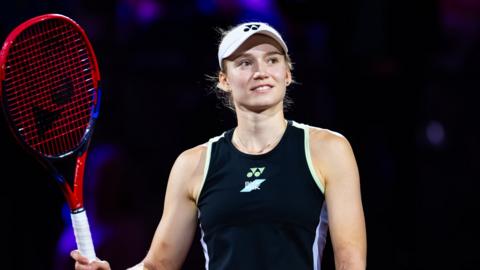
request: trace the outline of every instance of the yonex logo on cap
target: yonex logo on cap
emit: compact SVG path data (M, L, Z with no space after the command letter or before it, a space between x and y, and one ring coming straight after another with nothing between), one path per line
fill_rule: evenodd
M248 32L250 30L257 30L260 26L260 24L247 24L243 30L244 32Z

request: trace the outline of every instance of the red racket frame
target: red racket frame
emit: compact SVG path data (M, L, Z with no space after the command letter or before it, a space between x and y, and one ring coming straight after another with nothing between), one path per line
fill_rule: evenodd
M93 81L93 86L95 90L93 96L93 103L91 117L84 134L76 148L56 156L49 156L35 150L22 140L22 136L16 128L7 110L3 108L11 131L15 136L16 140L45 167L50 171L59 185L71 210L72 216L72 222L77 224L75 225L81 229L75 228L74 224L75 233L80 250L84 247L85 250L92 249L88 251L90 260L95 259L95 255L85 212L83 198L83 184L84 172L88 149L93 129L98 113L101 92L99 86L100 76L97 59L92 46L85 32L81 26L70 18L60 14L45 14L28 20L19 25L9 34L4 43L0 52L0 100L4 105L3 89L6 71L6 66L10 50L15 43L16 39L27 29L38 23L48 20L61 20L72 27L80 33L87 48L88 57L91 64L91 74ZM76 164L72 187L52 164L52 162L69 157L76 153ZM80 222L77 221L80 216Z
M98 107L100 91L99 93L99 86L100 74L98 68L98 63L92 46L85 32L81 26L70 18L60 14L47 14L35 17L24 22L18 26L9 34L4 43L0 52L0 81L0 89L5 78L6 62L11 47L20 34L27 29L36 24L46 20L56 19L63 20L75 27L82 36L87 47L89 56L92 63L92 75L94 88L98 89L93 102L95 107ZM73 184L73 190L70 186L64 179L58 179L61 175L56 175L55 178L61 185L62 190L72 211L83 208L83 182L84 170L87 154L88 142L90 138L95 119L92 119L79 147L68 153L66 153L61 156L53 156L47 157L52 159L63 158L77 152L81 155L77 158ZM16 129L10 124L9 126L15 137L20 144L25 145L21 138L20 140L20 135ZM57 171L49 164L43 164L55 172ZM11 123L11 120L6 112L8 122ZM3 91L0 91L0 99L2 99ZM29 152L33 151L27 146ZM97 113L98 112L98 108L96 108Z

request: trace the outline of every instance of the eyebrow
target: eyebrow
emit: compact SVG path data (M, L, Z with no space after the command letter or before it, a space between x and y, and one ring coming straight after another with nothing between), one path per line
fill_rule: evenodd
M276 55L276 54L281 55L285 55L282 52L278 51L270 51L265 53L265 56ZM237 56L232 59L234 62L237 58L238 59L242 57L249 57L253 55L249 53L243 53Z
M267 56L276 54L280 55L284 55L282 52L278 51L271 51L266 53Z

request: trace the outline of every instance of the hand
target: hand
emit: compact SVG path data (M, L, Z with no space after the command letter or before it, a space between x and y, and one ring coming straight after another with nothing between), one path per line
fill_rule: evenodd
M78 250L73 250L70 255L76 261L75 266L75 270L111 270L109 263L106 261L102 261L97 258L97 259L89 263L89 259L81 254Z

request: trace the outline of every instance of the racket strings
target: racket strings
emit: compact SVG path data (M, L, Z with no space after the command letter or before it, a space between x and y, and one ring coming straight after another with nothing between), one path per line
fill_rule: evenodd
M72 99L71 96L65 93L71 91L70 89L64 89L58 88L52 90L52 96L51 100L49 99L42 98L42 92L38 91L46 91L50 89L37 88L37 93L30 96L25 94L22 96L17 96L10 99L10 104L12 108L10 111L11 115L15 117L19 120L23 120L21 115L25 110L29 110L31 108L29 107L35 100L35 105L45 109L46 110L52 110L56 109L60 105L64 105L68 103L68 101ZM73 87L84 87L83 83L86 81L82 78L77 78L73 81L69 82ZM76 99L81 99L82 103L88 101L82 99L87 98L90 97L76 93L77 96L72 96ZM87 86L91 88L87 91L94 91L93 82L91 82ZM65 83L63 86L59 80L60 87L65 87ZM91 79L87 79L88 81L92 81ZM30 103L28 99L32 100ZM55 85L58 86L59 84Z
M71 54L57 55L53 54L45 58L40 62L43 66L34 67L29 70L29 74L34 74L41 72L40 77L32 79L31 81L25 81L18 87L26 87L36 84L34 83L48 82L47 77L51 81L50 85L46 84L43 86L46 88L58 85L62 83L60 80L64 80L65 72L58 72L62 71L61 64L66 62L71 58ZM87 52L84 48L84 44L77 44L69 48L69 51L83 51L84 53L80 55L83 65L71 65L67 67L74 67L77 74L81 71L86 71L85 76L89 78L77 78L77 80L86 79L91 81L91 74L87 71L90 71L90 65ZM34 95L30 95L34 100L39 95L43 94L43 89L39 88ZM48 38L56 41L61 36L66 36L65 33ZM71 35L67 38L71 39L76 38L75 43L82 40L77 36ZM45 47L38 46L38 50L43 50L47 47L53 47L47 43ZM30 60L30 54L22 58ZM56 30L63 30L64 32L68 29L62 29L57 27ZM28 91L24 91L25 96L31 93ZM40 55L37 50L34 55ZM47 34L52 31L44 31ZM68 41L63 38L62 42ZM21 98L26 98L28 97L18 96ZM49 63L54 61L53 65ZM29 86L25 84L30 83ZM23 74L19 74L20 77ZM16 79L14 76L12 79Z
M24 122L24 127L22 128L26 131L22 134L26 137L30 138L31 142L33 143L38 140L43 136L43 132L39 132L34 128L38 126L38 122L50 123L58 119L59 116L58 111L43 110L41 106L35 106L33 110L34 118L27 118ZM75 114L71 121L63 121L50 128L51 132L55 132L57 131L63 135L62 130L67 129L71 126L75 126L80 125L84 123L90 119L90 114L91 106L86 103L84 108L80 111L78 107L66 109L60 113L65 114ZM85 100L82 102L88 102L91 100ZM85 129L84 125L79 127ZM57 137L53 137L54 140ZM37 145L39 143L34 143ZM37 113L34 111L37 110Z
M31 68L32 64L39 64L39 60L41 64L46 64L44 63L54 61L61 62L57 60L58 55L53 53L49 54L47 52L48 50L52 51L53 47L48 45L43 47L39 46L36 47L35 50L30 50L33 48L27 48L31 51L23 50L23 55L18 52L11 56L15 58L18 54L21 58L17 59L15 67L18 69L16 75L10 78L14 80L26 74L18 71L23 71L30 66L29 73L34 74L39 69L43 71L44 66L36 66L35 68ZM65 43L69 40L64 39ZM17 47L21 45L16 44Z
M52 110L60 105L64 105L67 101L71 99L70 96L65 93L70 91L70 89L60 89L63 87L67 84L71 84L75 87L83 87L83 83L86 81L92 81L87 85L93 90L93 82L91 78L87 79L83 78L76 78L72 81L69 81L69 83L63 83L60 80L49 88L46 86L41 87L36 90L27 88L26 90L30 90L34 91L32 95L27 95L27 92L13 97L9 100L12 107L11 115L16 116L24 111L29 109L29 104L30 106L34 101L36 105L48 110ZM58 86L61 88L52 89L52 100L43 98L43 93L48 90ZM17 87L28 87L21 85ZM57 76L58 79L61 76ZM82 99L82 96L78 97ZM20 117L18 120L22 120ZM81 95L77 93L77 95Z
M59 115L58 112L50 112L46 109L41 109L41 103L36 105L32 106L32 111L34 115L34 122L37 123L37 131L39 136L44 137L46 131L51 128L53 123ZM28 75L35 74L36 70L32 69ZM38 55L42 53L35 50L31 50ZM29 134L24 134L24 138L29 138ZM42 46L36 46L43 50ZM24 103L31 105L28 101ZM41 91L37 91L38 93L42 93ZM44 79L41 76L40 79ZM23 97L20 97L20 101L21 99ZM28 58L28 56L24 58ZM28 129L28 125L26 128ZM44 41L41 42L45 43ZM44 30L46 29L41 29ZM41 44L43 43L38 43ZM34 97L37 98L39 97ZM23 119L18 119L21 120Z
M92 64L89 57L89 51L82 36L76 29L60 20L49 20L34 25L21 34L12 49L8 59L4 85L9 112L14 124L26 143L36 150L46 155L57 156L70 152L79 146L89 124L95 97L94 83L92 77Z
M18 70L12 70L12 74L17 74L8 79L7 83L10 81L16 82L16 87L28 87L28 83L32 84L33 83L43 81L42 77L50 76L54 79L61 77L62 73L58 71L54 65L48 66L42 65L44 66L40 66L30 67L29 74L33 74L40 73L45 76L29 79L31 80L26 80L21 78L23 73ZM88 55L89 54L85 53L81 56L85 58L82 59L82 65L77 66L76 69L78 69L77 72L86 70L89 71L90 63L84 59L88 60ZM65 58L69 55L64 55L59 57L57 56L51 56L44 59L44 63L47 62L56 62L61 63L69 60ZM17 66L21 66L30 63L28 62L23 62L17 63Z

